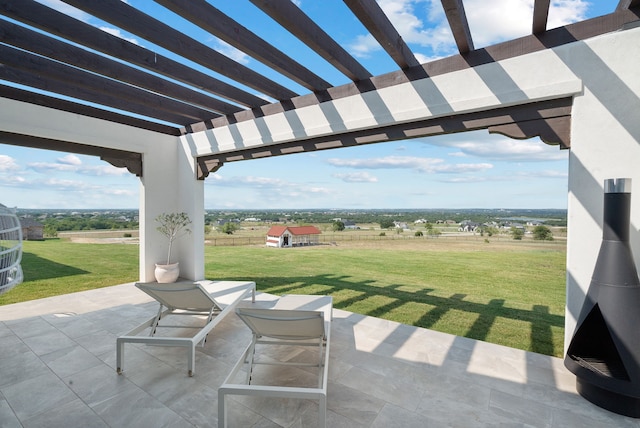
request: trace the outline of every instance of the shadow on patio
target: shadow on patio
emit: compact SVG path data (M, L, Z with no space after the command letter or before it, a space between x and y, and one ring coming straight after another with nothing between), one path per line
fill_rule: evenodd
M195 377L187 377L185 350L178 348L131 346L127 349L127 369L121 377L115 371L115 338L156 311L157 305L130 283L116 286L0 307L0 419L2 426L165 427L217 426L217 389L250 339L250 332L235 315L227 317L213 332L204 348L198 348ZM640 422L598 408L575 394L575 377L565 369L560 359L347 312L336 306L332 328L331 357L328 405L328 427L519 426L554 427L580 426L589 427L639 427ZM229 406L231 426L313 427L317 419L317 404L302 400L231 397ZM277 297L259 292L256 305L269 307ZM546 312L541 307L533 312Z
M334 296L334 308L354 311L374 317L393 319L405 318L404 322L421 328L441 330L436 327L436 323L452 322L455 317L457 333L469 338L484 341L491 341L492 327L501 322L517 323L519 329L529 329L529 338L523 342L523 337L516 340L529 345L533 352L549 355L559 355L563 353L562 338L554 340L554 332L561 337L564 329L564 316L552 313L547 305L535 305L530 309L505 305L505 299L495 298L485 303L465 299L467 294L455 293L448 296L434 294L435 288L412 289L403 284L376 285L374 280L357 281L347 276L338 276L330 274L306 276L253 277L260 289L276 295L291 294L321 294ZM235 277L224 277L219 280L243 280Z

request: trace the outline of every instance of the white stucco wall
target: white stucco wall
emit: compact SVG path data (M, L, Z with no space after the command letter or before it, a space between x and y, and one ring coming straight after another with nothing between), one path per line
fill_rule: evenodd
M204 245L203 182L195 182L194 163L191 152L184 151L177 137L140 129L84 116L8 99L0 98L0 128L4 131L89 145L143 153L143 176L140 180L140 281L154 281L154 263L166 261L167 240L156 231L157 224L153 219L162 212L187 211L194 222L194 239L182 239L176 242L174 251L181 264L181 276L193 279L203 279L203 249Z
M569 191L568 200L569 216L567 270L567 308L565 318L565 351L573 334L583 301L590 283L602 237L603 205L603 185L606 178L632 178L630 242L637 267L640 261L640 83L637 75L640 55L640 27L595 38L568 48L558 49L558 55L583 81L584 93L575 97L572 122L572 146L569 158Z

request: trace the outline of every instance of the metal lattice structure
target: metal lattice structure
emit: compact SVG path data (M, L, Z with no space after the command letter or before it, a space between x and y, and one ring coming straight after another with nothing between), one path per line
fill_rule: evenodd
M0 294L7 292L23 281L23 272L20 264L22 256L22 228L19 219L13 212L0 204Z

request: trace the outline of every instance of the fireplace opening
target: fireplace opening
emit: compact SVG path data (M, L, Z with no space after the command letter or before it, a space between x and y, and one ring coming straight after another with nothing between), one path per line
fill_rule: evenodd
M568 350L568 356L581 366L600 375L629 382L630 378L609 331L598 304L596 304L585 319L580 328L575 335Z

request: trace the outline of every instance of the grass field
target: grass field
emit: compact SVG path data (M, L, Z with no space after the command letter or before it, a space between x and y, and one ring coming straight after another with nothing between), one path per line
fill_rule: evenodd
M205 272L208 279L255 280L260 291L276 294L331 294L336 308L550 355L561 356L563 352L566 250L564 243L502 240L498 241L438 239L339 242L335 244L285 249L266 248L262 245L246 246L205 246ZM23 262L26 282L0 297L0 305L138 280L138 245L73 243L67 240L48 240L41 242L25 242Z

